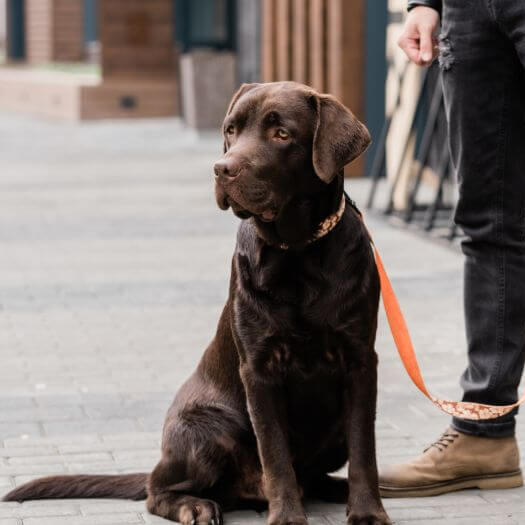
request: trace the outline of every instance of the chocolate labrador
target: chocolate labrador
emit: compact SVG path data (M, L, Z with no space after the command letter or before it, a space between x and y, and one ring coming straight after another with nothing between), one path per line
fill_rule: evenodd
M223 210L230 208L241 219L232 264L229 295L214 338L194 373L181 388L167 414L163 433L162 458L152 473L108 476L58 476L37 480L17 488L4 498L9 501L49 498L111 497L147 500L149 512L185 524L222 524L222 509L269 506L269 525L307 524L302 501L305 497L347 503L347 520L350 525L390 525L378 492L374 428L376 403L377 359L374 348L380 288L370 240L356 209L343 191L343 167L362 153L371 141L367 130L337 99L292 82L275 83L243 85L233 98L224 121L224 156L214 166L217 204ZM348 480L329 476L349 461Z

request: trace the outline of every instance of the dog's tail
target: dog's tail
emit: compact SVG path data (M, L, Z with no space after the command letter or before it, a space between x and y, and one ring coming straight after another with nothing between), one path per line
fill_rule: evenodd
M91 498L109 498L138 500L147 499L146 486L149 474L141 473L137 474L109 475L62 475L43 478L32 481L18 487L4 496L3 501L9 501L22 502L27 500L48 499Z

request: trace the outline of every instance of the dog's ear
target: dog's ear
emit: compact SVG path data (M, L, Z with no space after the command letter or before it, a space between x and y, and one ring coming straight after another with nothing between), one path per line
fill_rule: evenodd
M238 90L233 96L230 102L226 115L229 115L233 109L240 97L246 93L259 85L260 84L254 83L243 83Z
M372 140L366 127L354 116L352 112L330 95L320 95L314 94L312 101L317 111L317 123L315 129L313 143L313 165L317 175L326 183L330 183L343 168L366 150Z

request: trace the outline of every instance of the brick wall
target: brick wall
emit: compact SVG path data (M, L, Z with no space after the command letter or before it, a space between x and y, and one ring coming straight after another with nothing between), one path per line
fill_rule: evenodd
M83 59L84 53L83 24L83 0L26 0L26 44L27 60L31 63L43 63L55 61L79 61Z
M26 0L26 14L25 18L26 30L26 54L28 62L33 63L51 62L53 56L52 47L52 0Z
M53 59L57 61L78 61L84 58L83 12L83 0L54 0L53 55Z

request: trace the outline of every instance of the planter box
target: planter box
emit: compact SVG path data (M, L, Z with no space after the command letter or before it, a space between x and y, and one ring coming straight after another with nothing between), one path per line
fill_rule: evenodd
M172 117L178 115L177 100L177 88L175 78L157 79L124 79L102 82L100 76L93 74L86 74L38 71L20 67L18 68L0 68L0 110L51 118L55 118L75 121L96 119Z
M197 130L216 130L220 128L232 96L237 87L236 76L236 58L234 53L200 49L182 55L180 62L180 74L183 116L188 126Z

